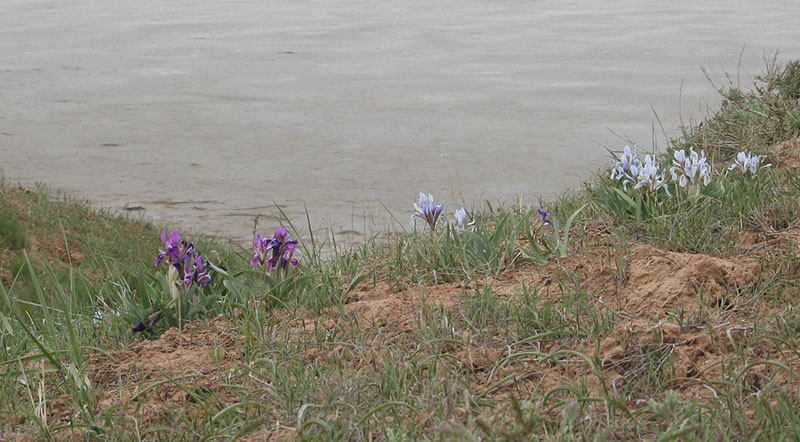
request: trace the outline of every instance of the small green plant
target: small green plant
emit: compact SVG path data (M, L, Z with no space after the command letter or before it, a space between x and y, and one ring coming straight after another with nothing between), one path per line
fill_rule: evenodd
M782 96L788 99L793 100L800 99L800 61L795 60L787 63L779 74L772 79L771 86Z
M485 219L477 222L473 230L465 230L459 231L451 228L447 248L456 256L456 262L465 268L474 269L481 273L496 273L507 267L511 266L521 258L517 253L518 247L516 240L525 227L530 224L529 218L514 211L506 210L497 212L491 221Z
M580 212L586 208L585 204L569 215L562 229L561 222L555 217L551 217L551 213L542 209L538 210L539 220L525 223L523 231L529 247L517 244L520 252L527 260L539 264L544 264L548 262L550 256L567 257L571 227ZM529 218L535 218L535 214Z
M657 202L653 199L645 200L644 195L637 193L630 194L624 190L615 185L610 185L606 183L596 183L591 185L590 190L594 203L603 208L618 219L625 220L629 219L638 220L653 216L657 213Z

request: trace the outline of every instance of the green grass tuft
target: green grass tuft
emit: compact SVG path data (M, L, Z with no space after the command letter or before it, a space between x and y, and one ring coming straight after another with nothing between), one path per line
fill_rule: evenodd
M4 206L0 206L0 248L6 248L12 250L21 250L26 247L27 242L22 224L17 218L14 212L10 209Z

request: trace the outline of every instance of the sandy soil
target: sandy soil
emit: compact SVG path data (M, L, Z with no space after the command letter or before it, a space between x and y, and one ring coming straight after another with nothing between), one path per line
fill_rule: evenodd
M605 383L616 386L641 378L649 360L659 358L662 369L674 371L670 388L678 390L686 398L711 394L703 380L722 376L721 362L737 360L737 346L745 346L753 323L745 319L758 300L749 295L727 299L723 297L758 282L763 275L757 262L747 257L722 258L699 254L676 253L638 244L624 259L626 279L622 281L602 277L610 272L602 255L591 251L545 267L524 266L477 283L503 286L508 294L546 275L555 279L564 278L564 268L574 269L600 305L624 316L609 333L570 345L544 339L531 344L544 353L566 350L577 351L600 360ZM179 409L186 413L203 413L196 405L196 395L211 395L225 405L237 402L236 394L218 382L236 371L243 336L225 319L194 322L182 331L172 328L156 340L137 340L128 347L93 357L89 362L89 378L101 396L104 407L125 404L122 414L145 422L155 421ZM291 317L286 312L276 311L278 322L289 327L289 339L303 339L318 324L356 324L365 337L379 334L392 342L416 345L412 338L424 305L434 311L457 309L472 290L458 284L397 289L386 283L362 283L355 289L342 310L333 306L319 315ZM529 389L550 388L582 377L594 388L600 388L586 366L539 361L533 356L508 360L509 350L501 338L496 345L458 345L443 342L442 349L474 375L469 378L472 388L498 400L506 394L508 385L495 383L509 372L518 372L516 388ZM315 364L343 363L357 371L374 369L371 356L351 354L348 346L325 344L304 350L302 359ZM761 382L758 377L773 379L778 385L798 387L796 382L768 366L741 382ZM48 422L68 422L69 410L61 399L52 402ZM693 307L704 305L715 326L695 326L691 319ZM665 315L684 306L688 312L686 325L680 326ZM757 357L769 358L781 353L781 348L754 348ZM190 382L191 389L163 381L177 376ZM293 437L291 427L279 439ZM269 428L264 435L278 437ZM148 385L147 394L136 394Z
M800 16L800 3L790 0L746 2L684 0L658 3L642 0L603 2L584 0L439 2L363 0L192 2L131 2L116 0L0 0L0 167L8 179L30 185L36 180L107 206L132 208L158 221L238 239L248 238L254 214L274 215L276 202L296 221L304 220L304 203L316 223L360 233L392 222L384 204L404 223L419 189L449 200L481 201L550 195L580 181L608 159L604 146L617 148L625 143L610 131L649 146L653 131L652 105L669 131L679 125L678 112L699 117L706 111L701 96L713 97L713 90L699 70L706 65L719 80L723 69L735 72L744 46L742 80L762 70L763 51L780 48L783 59L800 57L796 17ZM262 221L265 229L277 223L269 218ZM654 130L664 146L660 129Z

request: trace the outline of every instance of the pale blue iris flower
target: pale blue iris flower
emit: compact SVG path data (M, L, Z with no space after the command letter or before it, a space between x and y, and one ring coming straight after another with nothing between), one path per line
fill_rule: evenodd
M745 174L749 172L753 175L756 175L759 167L770 167L771 164L760 166L762 159L760 155L752 155L752 152L745 152L743 151L738 153L736 158L729 168L730 170L739 169Z
M635 167L635 171L634 190L643 189L650 192L655 192L663 187L668 196L670 196L670 192L666 184L665 174L663 170L661 172L656 164L656 156L646 155L644 164L639 167Z
M612 179L620 180L625 178L630 179L638 174L638 169L643 165L639 159L636 150L636 145L632 146L626 145L623 152L618 161L616 161L613 167L611 175Z
M465 209L462 207L456 211L454 215L456 220L456 227L458 231L462 230L467 229L474 231L475 220L468 221L468 215Z
M419 202L414 205L415 213L411 216L412 226L414 226L417 217L424 219L430 227L431 231L435 231L435 225L444 207L444 204L435 205L433 196L431 194L427 194L420 192Z
M693 189L695 193L699 193L700 185L706 186L710 183L712 170L711 166L707 161L706 155L703 150L699 155L691 146L688 153L684 150L675 151L673 163L675 165L670 170L673 180L677 182L682 189L688 187Z
M462 207L455 212L456 223L457 229L462 230L466 228L467 222L467 214L464 208Z

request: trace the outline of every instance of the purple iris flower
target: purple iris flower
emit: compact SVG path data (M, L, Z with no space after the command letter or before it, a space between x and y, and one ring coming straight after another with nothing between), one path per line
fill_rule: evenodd
M167 276L170 286L170 290L174 299L181 296L181 291L175 283L179 278L183 280L186 291L194 284L204 286L211 281L210 270L210 265L195 248L193 243L181 239L180 234L176 231L172 231L168 236L166 231L162 231L161 238L163 249L160 249L155 262L157 268L165 259L169 267ZM135 333L144 331L151 332L155 323L163 316L163 311L157 311L148 317L146 321L141 321L131 330Z
M176 231L172 231L168 237L166 231L162 231L161 238L164 249L159 249L159 253L156 259L156 266L160 265L162 261L166 260L168 264L176 268L180 276L183 280L187 289L194 283L203 286L209 283L211 279L209 272L210 268L208 261L204 259L200 253L196 251L193 243L181 239L180 234Z
M260 234L256 234L254 238L253 246L254 254L251 260L251 268L256 268L264 262L264 258L266 251L271 248L271 240L267 247L263 246L263 240Z
M427 194L420 192L419 203L414 205L415 212L411 218L413 226L417 217L422 218L427 222L431 230L434 231L436 222L444 207L444 204L435 205L433 196L431 194Z
M542 225L545 225L552 226L552 222L547 218L551 213L551 212L546 211L543 209L539 209L538 212L541 218Z
M188 264L184 270L184 282L187 289L194 283L198 284L202 287L209 283L211 280L209 263L198 252L189 266Z
M299 264L299 258L293 257L298 241L291 238L286 228L281 226L276 229L273 237L262 237L257 233L254 239L254 254L251 260L251 267L255 268L262 265L266 265L267 271L271 271L275 267L285 270L289 264L295 267Z
M157 268L166 257L170 263L177 262L181 256L181 252L180 248L181 244L181 237L177 231L172 231L168 238L165 229L161 234L161 238L163 249L159 249L159 253L156 259L155 265Z

